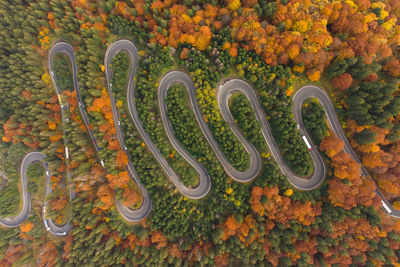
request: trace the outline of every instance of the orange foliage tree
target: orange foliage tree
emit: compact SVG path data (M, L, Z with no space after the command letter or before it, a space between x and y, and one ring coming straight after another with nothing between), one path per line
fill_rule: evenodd
M378 198L375 193L375 185L373 181L367 179L363 179L361 176L360 164L356 162L347 154L343 151L343 142L330 130L330 135L325 137L321 142L320 149L326 153L331 158L332 162L331 164L334 169L334 177L328 181L329 189L328 187L329 199L334 206L339 206L349 210L358 204L362 204L366 206L376 205L379 203Z
M24 233L30 232L33 228L33 223L31 222L27 222L22 224L21 223L20 230Z
M252 210L261 216L267 215L269 219L289 226L289 220L295 220L299 223L305 225L309 225L314 222L316 216L321 215L321 207L320 203L311 204L311 202L304 203L297 201L292 201L290 197L280 195L278 186L261 188L256 186L252 189L250 201ZM263 203L262 199L264 195L268 200Z

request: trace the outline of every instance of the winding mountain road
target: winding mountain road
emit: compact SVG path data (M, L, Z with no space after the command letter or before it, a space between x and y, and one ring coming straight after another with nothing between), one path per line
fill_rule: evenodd
M234 169L232 165L228 162L223 154L204 120L201 112L196 100L196 91L193 83L190 77L185 73L178 71L172 71L165 74L159 85L158 92L158 97L160 112L169 139L177 151L182 151L181 155L188 161L193 159L176 140L171 124L167 116L167 109L165 99L169 88L174 84L178 83L183 85L188 92L189 100L198 124L228 175L238 182L247 182L255 178L261 169L261 163L259 155L254 146L247 141L239 128L236 124L232 115L229 109L229 99L235 92L239 92L247 97L255 113L257 121L260 123L262 133L271 153L278 164L282 172L296 189L308 191L317 188L324 180L327 171L324 161L313 143L309 142L312 148L309 152L314 164L314 171L312 175L306 178L296 175L292 171L286 164L274 139L268 122L265 114L258 100L256 92L249 84L242 80L238 79L231 79L218 87L216 95L220 111L224 119L249 154L250 156L250 167L244 172L240 172ZM309 98L317 98L323 106L326 112L330 128L344 141L344 148L345 152L350 154L352 158L361 164L362 173L366 179L372 179L351 147L342 129L334 108L329 97L321 88L312 85L308 85L299 89L293 97L293 113L299 129L302 135L311 140L307 133L303 123L301 110L303 102ZM375 192L379 195L382 201L391 211L390 215L396 218L400 218L400 211L395 209L376 186Z
M259 172L261 168L261 162L257 151L245 138L237 125L229 109L229 99L235 92L239 92L247 97L255 113L257 121L260 123L262 133L271 153L278 164L282 172L296 189L308 191L317 188L324 180L327 171L324 161L313 143L309 142L312 148L309 152L314 164L314 171L312 175L306 178L296 175L292 171L286 164L274 139L268 122L265 114L258 100L256 92L249 84L242 80L238 79L231 79L218 87L216 95L218 104L222 116L246 150L250 155L250 166L248 170L244 172L240 172L234 169L230 163L226 160L208 127L204 120L199 107L196 101L196 91L193 82L187 74L179 71L172 71L165 74L159 85L158 94L160 113L169 138L171 142L177 150L181 146L175 138L171 124L167 116L167 109L165 101L168 89L174 84L178 83L183 85L188 92L190 103L198 124L228 175L238 182L247 182L254 178ZM321 88L312 85L308 85L299 89L293 97L293 113L299 129L302 135L311 140L307 133L303 123L301 110L303 102L309 98L317 98L323 106L326 112L330 128L344 141L344 148L345 152L350 154L352 158L361 164L362 173L366 179L372 179L351 147L342 129L334 108L329 97ZM379 195L382 201L391 211L390 215L396 218L400 218L400 211L395 209L376 186L375 192ZM185 153L180 153L188 162L189 160Z
M79 86L77 79L77 67L75 61L73 47L65 42L61 41L55 43L50 50L50 55L54 55L56 53L61 53L67 55L70 60L72 68L72 74L74 89L76 91L80 115L85 125L90 138L94 146L97 155L105 171L104 163L99 154L100 149L98 146L92 130L89 125L89 122L85 107L81 97ZM130 222L137 222L143 220L151 212L151 201L147 191L138 178L138 175L133 166L129 160L127 167L127 171L130 178L134 180L139 187L140 190L143 197L142 205L138 209L133 210L126 207L118 200L116 200L117 208L124 219ZM124 141L121 134L121 129L116 125L118 138L122 149L124 148ZM114 121L116 124L115 115L115 105L114 100L112 97L111 102L113 109ZM50 71L53 77L54 73L50 67ZM104 61L108 60L107 53ZM112 77L108 73L107 78ZM53 57L49 57L50 60Z
M229 99L233 94L237 92L245 95L254 110L257 120L260 124L262 133L271 153L278 164L282 172L296 189L308 191L317 188L324 180L327 171L324 161L313 143L309 142L312 148L309 152L314 164L314 171L312 175L306 178L296 175L292 171L286 164L274 139L268 122L265 114L258 100L256 92L249 84L242 80L238 79L230 79L218 87L216 95L220 111L224 119L246 150L250 155L250 166L248 170L244 172L240 172L234 169L230 163L226 160L208 127L204 120L196 100L196 91L193 83L190 77L185 73L178 71L171 71L164 76L159 85L158 92L160 113L170 140L174 145L176 141L171 124L167 116L167 110L165 100L168 89L174 84L178 83L183 85L188 92L190 103L198 124L228 175L238 182L247 182L254 178L259 172L261 168L261 162L257 150L246 140L238 126L236 124L229 108ZM350 154L352 158L361 164L362 174L368 179L372 179L351 147L342 129L334 108L329 97L321 88L312 85L308 85L299 89L293 97L293 113L299 129L302 135L311 140L307 133L303 123L301 110L304 101L309 98L317 98L323 106L325 110L330 128L344 141L344 148L345 152ZM375 191L391 211L390 215L400 219L400 211L395 209L376 186ZM186 159L185 154L180 154Z
M324 180L326 168L320 155L316 149L309 151L314 163L314 172L307 180L294 174L286 164L274 139L268 122L265 114L259 102L255 91L249 84L242 80L236 79L229 80L217 89L217 101L223 117L231 128L235 135L244 139L240 130L235 123L232 115L230 112L228 102L231 95L238 92L246 96L250 103L255 113L257 121L260 123L262 133L272 155L278 164L282 172L294 187L301 190L312 190L319 186Z
M245 139L245 138L240 132L236 125L227 121L232 130L244 147L246 151L250 156L250 161L249 168L245 171L241 172L236 170L226 158L220 149L213 135L204 119L196 99L196 90L194 84L188 75L179 71L171 71L164 76L161 81L158 88L158 98L160 113L169 139L177 151L185 149L178 142L175 137L172 126L167 116L167 111L166 98L168 89L174 84L179 83L183 85L187 90L191 106L199 126L215 153L218 159L228 175L233 179L239 182L248 182L255 178L259 173L261 169L261 160L257 151L253 145ZM188 160L186 156L187 155L181 154L184 158Z
M58 97L62 116L62 123L65 124L68 119L65 116L64 112L70 108L68 103L62 103L61 94L61 90L58 86L56 80L57 78L53 70L54 55L58 53L68 56L71 63L74 89L77 93L79 112L91 140L94 146L97 155L104 168L104 162L100 157L96 139L90 127L89 122L82 99L80 94L79 85L77 81L77 67L75 63L74 51L72 46L65 42L59 41L54 44L51 48L48 55L48 64L50 75ZM45 187L46 196L51 192L50 177L50 173L47 168L48 164L44 160L46 156L42 153L38 152L31 152L24 157L20 166L22 190L23 205L22 209L18 215L14 217L0 218L0 225L7 227L18 227L28 217L31 207L31 201L29 192L27 190L27 183L26 172L31 163L39 162L44 166L46 175L46 189ZM151 210L151 201L147 191L138 179L138 175L130 161L128 162L127 170L129 175L138 185L141 191L143 198L142 205L137 209L133 210L124 206L120 201L116 200L118 210L124 219L130 222L137 222L142 220L147 217ZM43 219L46 228L51 234L61 236L66 235L72 227L69 223L71 218L63 225L58 225L53 222L51 218L46 218L46 214L47 202L43 206ZM121 128L116 125L119 140L122 150L124 147L124 141ZM68 142L64 138L65 153L65 159L69 160L68 149ZM75 196L74 190L70 190L70 199L72 200ZM71 173L67 171L67 179L71 182ZM114 119L118 117L115 112L115 105L113 105ZM108 71L107 78L111 77ZM106 55L106 60L109 58ZM66 136L64 131L64 137Z
M104 61L108 91L111 103L114 122L121 149L127 152L125 144L123 131L120 125L119 114L112 92L112 71L110 67L112 58L121 51L127 52L130 60L130 68L128 73L127 100L130 115L141 136L167 176L184 196L194 199L199 199L207 195L211 187L211 183L209 175L202 165L179 143L174 134L173 128L167 114L166 98L168 89L174 84L181 84L187 89L191 107L199 126L227 174L233 179L239 182L248 182L255 178L260 173L262 166L259 154L253 145L247 141L235 122L228 105L229 98L236 92L245 95L251 104L261 128L262 133L271 153L278 164L282 172L296 189L303 190L312 190L318 187L324 180L326 172L326 166L315 146L310 142L313 149L310 154L314 164L314 171L311 177L304 178L294 174L286 164L273 137L270 127L255 91L248 83L239 79L230 79L218 87L216 96L221 114L250 157L250 167L245 171L241 172L236 170L222 153L213 135L204 119L196 100L196 90L190 77L185 73L178 71L167 72L161 80L158 89L158 100L161 117L168 137L174 148L199 174L199 184L194 188L189 188L183 185L178 174L173 170L146 132L140 119L136 108L134 79L139 57L136 47L130 40L120 39L108 46ZM324 108L327 116L330 128L345 142L344 150L355 160L361 164L356 154L351 147L342 129L334 108L329 97L321 88L312 85L308 85L299 89L293 97L293 113L301 134L310 140L303 123L301 110L303 102L308 98L316 97ZM46 195L51 192L49 180L50 175L45 160L45 155L39 152L31 152L23 158L20 169L22 189L23 207L16 217L0 219L0 225L7 227L17 227L28 217L31 207L30 196L27 190L26 171L30 164L38 162L44 166L46 174ZM77 94L79 111L101 164L104 169L104 162L100 157L96 140L90 127L84 104L81 98L77 77L77 67L75 63L73 47L66 42L60 41L54 44L49 52L48 62L52 80L57 94L60 96L61 91L56 84L56 78L52 69L54 54L59 53L67 55L71 61L74 89ZM141 182L129 158L127 166L128 173L131 178L140 188L143 198L142 206L132 211L117 200L117 208L125 220L135 222L142 220L151 212L151 202L148 192ZM49 219L44 219L47 230L56 235L65 235L70 229L69 220L65 225L59 226L55 224ZM392 217L400 218L400 211L395 209L376 186L376 193L389 210ZM65 123L64 111L69 108L69 104L63 105L59 97L62 115L62 122ZM372 179L365 167L361 167L363 176L367 179ZM70 190L70 198L74 198L74 193ZM68 142L64 140L65 147L67 148ZM69 154L66 148L66 160ZM46 212L44 204L43 215ZM67 174L69 180L71 175Z
M112 76L112 72L110 66L112 60L115 55L122 51L126 52L130 61L130 66L127 81L127 97L129 113L142 138L161 166L163 170L178 189L186 196L195 199L203 198L208 192L211 186L210 178L204 168L193 159L193 162L197 163L197 165L191 165L198 171L200 180L199 186L193 189L185 187L178 176L168 164L167 162L144 129L137 112L135 104L134 90L135 90L134 78L136 74L136 69L139 56L135 45L129 40L122 39L111 44L107 49L104 62L107 81L107 85L112 107L113 116L118 138L120 141L121 146L125 147L124 142L124 136L121 126L117 123L119 120L119 115L112 92L112 86L111 82ZM186 156L191 156L186 152Z
M138 60L138 55L136 47L131 41L122 39L124 40L119 40L110 45L110 47L107 51L106 58L112 59L112 57L107 55L112 53L113 57L117 53L122 50L127 52L131 63L128 78L127 97L129 113L134 123L142 138L160 165L162 169L167 176L183 195L192 199L199 199L207 195L211 187L211 182L208 174L205 170L203 166L198 163L185 149L176 142L172 142L173 145L178 152L192 165L199 175L199 184L194 188L188 188L182 183L179 176L168 164L167 160L162 155L145 130L136 109L134 77L136 73L136 68ZM115 101L111 101L113 108L113 114L116 109L115 105ZM110 88L110 77L108 77L108 88ZM106 75L110 75L107 68ZM110 62L106 62L107 66L108 66Z

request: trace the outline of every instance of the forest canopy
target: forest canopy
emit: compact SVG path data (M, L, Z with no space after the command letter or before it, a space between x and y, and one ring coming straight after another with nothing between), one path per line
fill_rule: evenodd
M344 1L290 0L156 0L70 0L0 0L0 166L0 219L18 215L23 203L20 181L21 161L31 151L45 153L51 193L46 193L45 168L32 164L27 173L32 209L26 219L14 228L0 227L0 266L17 266L32 264L40 266L238 266L397 266L400 260L400 221L384 211L378 189L385 196L394 210L400 210L400 49L400 0L348 0ZM306 131L326 166L325 181L313 191L297 190L283 174L265 139L251 103L245 95L238 93L230 96L228 105L235 125L260 156L261 168L256 178L247 183L239 183L229 176L200 127L185 87L178 83L169 87L166 97L167 116L177 140L210 176L211 186L206 198L190 199L178 190L163 170L132 119L127 86L132 83L135 89L134 99L139 118L150 139L184 186L194 190L199 183L199 175L171 143L159 110L158 89L162 77L172 69L187 73L194 84L197 103L204 121L229 164L241 172L250 167L250 156L219 110L217 89L226 81L235 78L243 80L253 88L284 162L293 173L306 179L316 171L313 162L293 114L293 98L304 85L316 85L326 92L350 145L359 159L355 159L345 148L347 144L332 129L322 102L311 97L302 103L300 114ZM139 209L146 201L146 195L131 173L130 163L152 202L150 214L140 222L130 223L121 215L118 203L131 210ZM137 49L138 62L131 62L128 54L123 51L115 55L109 66L104 62L107 48L121 38L133 42ZM73 60L61 53L55 54L51 71L48 63L49 51L54 44L63 41L73 46ZM55 238L47 229L48 218L60 226L70 220L72 229ZM108 66L113 73L108 85L106 76ZM133 69L137 72L131 82L129 74ZM74 62L77 68L74 81Z

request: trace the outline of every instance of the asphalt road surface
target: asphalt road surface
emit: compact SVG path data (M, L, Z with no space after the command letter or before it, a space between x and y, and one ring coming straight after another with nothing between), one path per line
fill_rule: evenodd
M189 188L184 185L179 176L168 164L167 160L162 155L145 130L141 121L140 121L138 113L136 109L135 94L135 87L133 81L136 71L136 63L138 60L138 55L136 47L131 41L125 40L120 40L111 45L118 45L120 50L124 50L128 52L131 62L135 62L132 68L132 64L129 72L128 81L127 97L129 113L142 138L160 165L162 169L167 176L183 195L192 199L199 199L207 195L211 187L210 179L204 168L181 146L180 145L175 147L178 152L192 165L199 174L199 184L193 188ZM177 142L173 142L173 146L177 145ZM171 136L168 136L171 141Z
M294 96L293 114L301 134L307 138L312 148L309 152L314 164L314 171L310 177L304 177L296 175L286 164L274 139L268 122L265 114L258 100L257 94L251 86L243 80L237 79L231 79L218 87L216 96L220 111L222 116L238 139L250 155L250 167L244 172L237 171L233 167L225 158L207 125L196 101L196 91L193 83L188 75L180 71L170 71L162 79L159 85L158 92L158 97L160 112L169 139L176 149L182 151L181 155L187 160L193 160L178 142L174 136L173 130L170 122L167 116L167 110L165 99L168 89L174 84L178 83L183 85L187 90L191 107L196 117L197 123L211 146L228 175L238 182L248 182L258 175L261 169L261 162L257 150L245 138L236 124L232 115L229 109L229 98L236 92L240 93L246 96L250 103L255 113L257 121L260 123L262 133L271 153L278 164L282 172L296 189L307 191L317 188L324 180L327 171L324 161L308 135L303 123L301 110L303 102L308 98L314 97L318 99L325 109L330 128L343 140L345 145L344 150L352 156L357 162L361 164L355 153L352 149L342 129L334 108L328 96L321 88L311 85L305 86L298 90ZM391 211L390 215L400 219L400 211L396 210L376 187L376 192ZM372 179L365 168L361 165L362 175L368 179Z
M44 167L46 180L46 188L45 192L46 196L51 192L50 177L50 173L48 170L48 165L44 160L46 156L42 153L38 152L29 152L23 159L20 168L20 173L22 193L22 208L19 214L14 217L9 217L0 219L0 224L5 227L11 228L12 227L18 227L29 215L31 208L31 199L30 194L27 189L28 185L27 178L27 170L30 165L34 163L40 163ZM54 223L51 218L46 218L46 202L43 206L43 220L47 230L54 235L62 236L66 234L71 229L71 225L69 225L69 220L63 225L58 225Z
M228 175L233 179L239 182L248 182L255 178L259 173L261 169L261 161L258 153L254 146L246 140L235 125L227 121L229 125L244 147L246 152L250 154L250 161L249 168L245 171L241 172L236 170L226 158L220 149L217 142L215 140L213 135L204 119L197 102L196 97L196 89L190 77L185 73L178 71L171 71L164 76L161 81L158 88L158 99L161 117L168 135L168 137L176 149L177 150L184 150L175 138L172 126L167 116L167 106L165 101L168 89L174 84L179 83L183 85L187 90L191 106L199 126L215 153L218 159ZM186 155L181 153L181 154L186 160L190 160Z
M272 155L278 164L281 170L295 188L302 190L312 190L319 186L323 181L325 174L325 167L322 158L316 150L310 151L310 153L314 163L314 171L311 177L305 179L294 174L286 164L274 139L268 122L265 114L258 100L258 98L253 88L249 84L242 80L236 79L230 79L217 89L217 100L219 105L220 111L236 136L244 139L239 129L236 125L233 117L229 110L228 101L231 95L238 92L247 97L255 113L257 121L260 123L262 133ZM261 168L261 165L256 167Z
M30 212L31 208L31 201L30 194L27 189L28 184L27 179L27 169L30 164L37 162L43 163L43 159L47 156L39 152L32 152L26 155L25 155L21 163L20 172L21 185L22 193L22 208L19 214L14 217L0 218L0 224L5 227L17 227L22 224L22 223L28 216ZM46 167L44 171L47 171Z
M71 62L72 66L72 75L74 85L74 89L77 93L78 107L79 107L80 115L85 125L90 138L94 146L97 155L99 159L102 166L104 167L104 162L101 158L99 154L100 149L97 144L97 142L91 129L89 125L89 122L85 107L81 97L79 86L77 79L77 67L75 62L74 53L73 47L65 42L61 41L55 43L52 47L53 54L58 53L62 53L68 56ZM130 222L138 222L142 220L147 217L151 210L151 201L147 191L138 178L138 174L134 169L132 164L129 160L127 167L127 171L130 178L134 180L139 187L141 191L143 198L142 205L138 208L134 210L128 208L123 205L120 201L116 200L118 210L124 219ZM121 131L120 127L117 127L118 136L121 146L123 146L123 139L121 140ZM105 61L109 60L108 53L106 53ZM117 115L114 112L115 106L113 106L113 116ZM108 73L106 78L110 77ZM115 104L112 98L112 104ZM110 46L107 52L109 52ZM104 172L107 172L106 168Z
M308 85L303 87L297 91L293 98L294 103L293 112L295 119L300 126L300 130L303 135L307 134L304 127L302 120L301 113L301 109L303 101L308 98L313 97L317 98L324 108L327 116L330 128L334 131L337 136L344 142L344 151L349 154L350 154L353 159L361 165L361 171L364 177L364 178L373 180L376 187L375 191L378 196L380 196L382 202L393 212L390 213L391 217L400 218L400 210L396 210L384 196L364 166L362 166L362 162L358 158L356 154L350 145L338 119L335 110L329 97L322 89L316 86ZM385 209L386 213L388 211Z

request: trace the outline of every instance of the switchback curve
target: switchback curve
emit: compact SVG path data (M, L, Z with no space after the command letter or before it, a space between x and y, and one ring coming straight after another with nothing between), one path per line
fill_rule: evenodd
M158 88L158 97L160 113L169 139L176 149L184 149L175 138L172 126L167 116L167 106L165 102L168 90L173 84L178 83L182 84L187 90L191 106L199 126L215 153L218 159L228 175L238 182L248 182L255 178L259 173L261 169L261 159L256 149L240 132L235 125L227 121L230 127L234 132L250 157L250 161L249 168L245 171L241 172L236 170L226 158L219 147L217 142L215 140L213 135L204 119L196 99L196 89L190 77L185 73L178 71L171 71L164 76L161 81ZM188 160L188 158L184 156L184 158Z
M37 162L41 164L45 171L45 187L46 185L45 193L46 197L51 192L50 177L50 173L48 170L48 164L44 160L46 156L42 153L38 152L30 152L24 156L20 166L20 174L22 194L22 208L18 215L12 217L0 218L0 225L8 228L12 228L20 226L24 220L28 218L31 208L31 199L29 191L28 193L27 171L28 167L32 164ZM71 228L70 221L70 217L64 225L58 225L53 222L51 218L46 218L46 209L47 203L44 203L43 208L43 212L42 217L47 230L53 235L62 236L66 234Z
M190 156L188 152L182 147L175 147L178 152L194 167L199 174L199 184L194 188L188 188L181 182L179 177L173 169L168 164L167 160L162 155L145 130L141 121L140 121L138 113L136 109L135 94L135 87L133 81L133 79L136 73L136 63L130 69L128 81L129 81L127 92L128 109L131 117L142 138L168 177L175 185L182 194L191 199L200 199L207 195L211 187L211 182L207 173L201 165ZM128 52L131 62L131 67L133 62L137 62L138 56L136 47L130 40L118 40L113 45L119 44L121 48L119 50L124 50Z
M104 166L104 161L100 158L98 145L93 133L89 125L89 122L82 99L80 93L79 85L77 79L77 67L75 62L74 53L73 47L65 42L61 41L54 44L50 50L50 54L53 55L56 53L61 53L67 55L71 61L74 90L76 91L80 115L84 123L90 138L94 146L97 155L106 173L107 172ZM151 201L147 191L138 178L137 179L138 175L134 169L130 161L129 162L127 168L128 174L137 184L141 191L143 199L142 204L138 209L133 210L128 208L123 205L120 201L116 200L117 207L119 211L123 218L129 222L137 222L142 220L147 217L151 210ZM118 138L122 147L124 145L123 140L121 143L121 129L117 126L117 134L119 130ZM50 68L50 72L54 77L54 72ZM113 108L113 116L115 115L114 112L115 105ZM106 53L105 61L108 58ZM112 99L111 104L115 104ZM49 57L49 61L50 59L53 57ZM115 124L117 122L114 120Z
M382 202L392 211L390 215L395 218L400 218L400 210L395 209L379 189L375 182L370 175L365 167L364 167L349 143L341 125L329 96L320 88L316 86L312 85L306 85L299 89L295 94L293 98L294 105L293 108L293 113L296 121L297 121L300 130L303 135L307 135L302 119L302 115L301 110L303 102L308 98L317 98L324 108L327 116L328 122L330 127L333 131L344 143L344 151L349 154L353 159L361 165L361 171L363 175L366 179L371 179L374 183L376 187L375 190L376 194L380 197ZM384 209L386 212L388 211Z
M255 91L249 84L242 80L238 79L231 79L224 83L217 91L217 101L222 115L229 125L235 127L230 127L237 137L241 135L239 128L236 125L233 117L229 110L228 101L230 97L233 93L238 92L246 96L250 103L255 113L257 121L260 123L262 133L272 155L278 164L282 172L288 179L291 184L296 188L302 190L312 190L319 186L323 182L325 175L325 171L326 169L322 159L316 149L309 151L314 163L314 171L310 178L306 179L296 175L291 170L286 164L275 141L265 114L260 104L259 103L257 95Z
M251 159L259 159L258 151L252 152L252 146L245 138L236 124L232 115L230 112L228 102L230 97L233 93L238 92L246 96L255 112L257 121L260 123L262 133L271 153L278 164L282 172L296 189L307 191L317 188L324 180L326 172L326 166L321 156L315 146L311 141L310 144L313 149L309 151L314 165L314 171L311 177L306 178L296 175L292 171L286 164L274 139L268 122L265 114L258 100L256 92L249 84L242 80L238 79L231 79L218 87L216 96L220 111L224 119L250 155ZM237 181L242 182L251 180L252 178L237 179L232 173L236 171L232 167L226 160L215 141L206 124L196 101L196 94L193 82L187 74L179 71L171 71L164 75L161 81L158 89L159 105L161 116L169 138L172 143L178 143L173 135L173 130L167 116L167 110L165 101L166 93L169 87L176 83L180 83L185 87L189 94L189 99L198 124L224 168L228 175ZM309 85L301 88L297 91L293 98L294 103L293 108L293 113L301 134L310 140L302 120L301 111L302 105L305 99L313 97L318 98L325 109L330 128L345 142L345 152L350 154L357 162L361 164L355 153L352 149L342 129L333 106L327 94L319 87ZM382 202L390 208L392 217L400 218L400 211L396 210L376 187L375 191L381 198ZM261 168L261 161L254 160L247 171L250 173L258 173ZM366 178L372 179L363 165L360 169Z

